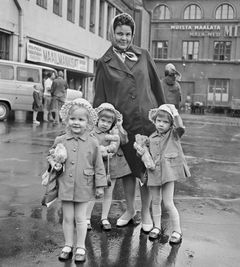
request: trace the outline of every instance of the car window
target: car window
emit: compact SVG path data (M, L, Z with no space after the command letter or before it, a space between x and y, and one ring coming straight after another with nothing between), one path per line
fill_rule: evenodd
M14 76L14 70L13 66L6 65L2 64L0 64L0 79L11 80L13 80Z
M40 82L40 78L39 71L38 69L27 68L23 67L17 67L17 79L18 81L33 82Z

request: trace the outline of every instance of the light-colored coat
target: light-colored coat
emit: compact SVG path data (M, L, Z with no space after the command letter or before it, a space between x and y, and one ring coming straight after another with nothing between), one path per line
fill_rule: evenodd
M60 200L80 202L85 202L91 200L95 198L95 191L96 187L103 187L107 186L107 182L105 170L104 165L100 151L99 145L97 140L92 134L86 133L81 137L77 138L68 133L61 136L58 136L55 140L54 145L55 147L58 143L62 143L66 147L67 151L67 159L65 163L65 171L60 175L58 179L59 185L59 189L58 196Z
M159 78L156 71L155 65L148 52L148 51L132 45L129 50L137 55L138 59L137 61L131 61L126 57L125 63L123 63L113 50L112 45L99 61L98 59L95 81L95 96L93 106L96 107L105 102L111 103L123 116L123 128L127 131L129 142L125 145L121 146L127 161L134 175L135 176L140 177L140 172L143 166L141 160L136 156L136 152L133 147L136 134L141 134L149 136L155 130L154 125L148 120L148 113L150 109L155 108L166 102Z
M164 136L160 136L157 131L152 134L149 138L149 150L152 156L154 162L156 166L155 171L148 170L148 179L147 186L160 186L168 182L177 180L183 178L190 177L190 172L186 162L180 141L180 136L183 134L184 130L183 128L171 128Z

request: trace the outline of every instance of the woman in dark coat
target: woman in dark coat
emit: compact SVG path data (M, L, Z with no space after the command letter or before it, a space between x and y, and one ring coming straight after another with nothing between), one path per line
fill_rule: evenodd
M123 151L133 174L122 178L127 206L126 212L118 219L117 224L119 226L127 225L130 220L135 216L135 209L134 205L135 199L136 176L140 178L144 171L144 167L139 157L136 156L136 152L133 147L136 134L141 134L149 136L154 130L154 125L149 122L148 117L148 113L150 109L158 107L165 102L164 95L159 78L156 71L155 65L147 50L142 49L132 44L135 29L135 25L134 21L130 15L124 13L116 16L112 21L111 34L112 45L102 57L98 60L97 65L95 81L95 94L93 106L96 107L105 102L109 102L118 110L123 114L123 127L127 130L129 141L127 145L122 146ZM149 210L150 198L146 185L141 186L142 212L142 227L144 231L150 231L152 227L152 222Z

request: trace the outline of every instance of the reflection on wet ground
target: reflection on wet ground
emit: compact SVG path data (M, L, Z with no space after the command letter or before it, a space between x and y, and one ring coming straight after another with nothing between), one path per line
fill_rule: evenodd
M99 222L101 206L98 202L94 209L92 220L93 231L88 232L87 241L88 256L84 266L125 266L129 267L148 266L178 266L182 267L191 266L195 254L193 246L199 247L199 241L203 237L195 238L194 234L188 234L191 228L196 227L202 230L200 223L204 216L212 216L212 211L216 213L216 218L213 224L215 228L225 224L225 218L231 215L234 223L230 227L237 230L237 220L240 214L235 207L240 196L240 158L239 147L240 135L239 130L240 118L231 118L187 115L183 118L186 126L186 133L182 140L183 148L193 177L185 181L176 182L176 203L181 213L184 213L184 230L188 239L184 239L183 244L177 247L171 247L167 242L170 228L166 225L167 230L165 237L153 242L149 240L147 235L141 231L141 225L130 225L124 228L116 228L115 223L125 208L123 191L121 181L118 180L114 193L110 217L113 228L111 232L102 232ZM56 259L63 243L62 224L61 204L57 203L47 209L39 205L44 191L41 185L41 176L46 168L46 154L54 139L62 130L62 126L54 126L49 123L41 124L38 128L30 123L18 123L11 121L9 122L0 122L0 152L0 257L6 266L16 266L16 256L20 266L61 266ZM214 247L218 242L215 238L230 239L231 235L221 228L214 237L206 238L204 245L209 244ZM76 266L72 261L62 266ZM139 209L139 193L137 189L137 205ZM210 266L215 264L201 265L201 263L195 266ZM209 236L215 231L209 231Z

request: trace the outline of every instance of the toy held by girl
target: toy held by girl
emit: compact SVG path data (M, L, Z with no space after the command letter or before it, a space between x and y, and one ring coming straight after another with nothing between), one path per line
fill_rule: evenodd
M98 141L90 132L97 121L97 117L96 113L89 102L84 99L76 99L63 105L60 111L60 115L66 126L66 134L56 137L53 147L60 143L63 144L67 151L67 158L65 164L65 170L58 178L59 189L58 196L62 203L63 217L63 231L65 240L65 244L59 257L59 261L65 261L71 259L73 255L74 229L74 222L75 220L77 233L76 240L75 261L76 263L85 261L86 257L85 241L87 230L86 211L89 201L97 197L103 197L104 189L107 185L105 169Z
M38 112L41 111L42 111L43 105L43 89L41 85L34 85L33 96L33 101L32 105L33 113L33 124L40 125L40 123L37 119Z
M161 234L161 202L163 202L172 224L172 233L168 242L172 245L181 243L182 239L182 231L180 225L180 221L179 214L174 204L173 198L174 194L174 181L183 178L190 177L190 173L184 155L181 145L180 139L185 130L182 120L175 106L171 104L164 104L158 108L149 110L149 120L155 125L156 130L149 138L149 151L155 164L155 170L147 169L147 177L148 175L147 186L149 187L152 198L152 213L154 225L153 229L149 232L149 239L157 239ZM136 151L142 156L142 149Z
M111 205L112 199L112 195L115 184L117 178L121 178L131 173L131 171L120 147L119 148L120 143L124 144L128 142L127 134L122 125L122 115L116 110L112 104L108 103L103 103L99 106L95 110L98 116L98 120L96 125L94 128L93 133L98 140L101 148L101 152L105 166L106 171L108 179L108 187L104 189L104 197L102 205L101 225L103 230L111 230L111 225L108 219L108 216ZM92 229L90 220L95 201L89 203L87 211L88 226L88 230Z

